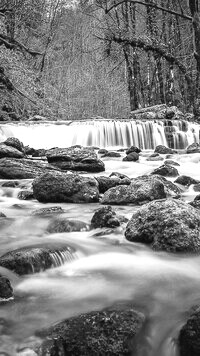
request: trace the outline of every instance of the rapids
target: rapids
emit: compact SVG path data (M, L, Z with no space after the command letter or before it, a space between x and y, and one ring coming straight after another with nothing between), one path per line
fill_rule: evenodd
M14 288L15 301L1 301L0 308L0 354L12 356L35 356L37 352L31 351L42 341L35 336L35 332L54 323L87 311L98 310L112 305L117 302L131 302L135 309L143 312L146 317L144 332L140 341L141 345L137 356L178 356L178 351L176 339L180 329L187 318L189 309L200 303L200 256L173 255L166 253L157 253L150 250L146 245L130 243L124 239L124 227L119 227L114 231L107 229L99 229L82 232L47 234L46 229L51 217L44 218L39 216L31 215L34 210L43 207L49 207L57 204L42 204L36 201L25 201L17 199L17 195L22 187L31 187L32 180L22 180L17 188L7 188L2 186L3 181L0 181L0 210L8 217L6 225L0 226L1 236L1 255L14 249L35 246L53 245L67 243L69 247L76 251L75 258L69 258L69 254L63 255L54 268L35 274L20 277L5 269L0 268L0 272L10 279ZM99 145L101 140L88 141L92 134L86 137L82 132L83 141L78 141L78 133L75 140L66 129L71 126L75 130L76 125L69 125L35 124L31 127L27 124L17 125L4 123L1 127L1 141L10 136L16 136L26 144L35 147L69 146L73 143ZM108 175L114 171L118 171L132 177L150 173L154 168L160 166L161 162L145 161L153 151L151 146L142 152L139 162L122 162L122 158L104 158L106 171L97 175ZM180 174L184 174L200 180L200 154L187 155L183 151L171 158L181 164L178 168ZM63 217L81 220L89 224L94 212L100 204L59 204L65 210ZM118 206L114 209L129 219L137 207L133 206ZM200 140L197 134L198 124L194 130L186 131L188 143ZM154 144L165 143L166 138L163 134L163 126L158 123L154 130L160 129L160 136L156 136ZM192 186L183 192L183 198L188 201L193 200L196 194ZM118 145L128 146L129 142L127 138ZM111 144L116 145L115 139ZM108 141L114 139L109 136Z

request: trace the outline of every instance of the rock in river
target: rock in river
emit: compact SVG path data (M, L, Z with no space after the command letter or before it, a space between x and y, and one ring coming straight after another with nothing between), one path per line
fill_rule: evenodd
M8 278L5 277L0 275L0 298L4 299L8 299L13 297L13 290L10 282Z
M200 354L200 307L198 307L192 314L188 319L186 323L182 328L179 335L179 340L180 356L199 356Z
M88 171L86 172L98 172L105 171L105 166L103 162L99 159L98 159L97 155L93 149L85 148L80 146L76 147L62 148L56 148L48 150L46 154L48 162L57 167L63 170Z
M152 200L165 198L168 196L175 196L180 194L180 190L172 183L166 180L164 177L151 175L141 176L136 178L132 180L130 185L121 185L108 189L103 196L101 203L104 204L114 204L118 205L123 204L143 204Z
M157 168L151 173L153 175L154 174L163 176L168 177L175 177L179 175L178 170L174 167L169 165L165 165L165 164Z
M127 222L127 220L126 218L116 214L116 213L112 208L111 206L107 206L99 209L95 212L91 220L91 227L94 228L100 228L105 227L114 228L121 225L122 222Z
M49 173L46 173L37 178L33 182L33 192L34 196L38 201L43 202L55 202L84 203L90 203L99 201L99 195L98 184L95 178L89 177L83 177L77 174L69 174L62 172L53 172Z
M46 339L40 348L39 353L41 355L58 356L56 355L91 356L128 356L136 353L136 346L135 337L140 331L144 323L144 315L130 308L120 310L114 309L93 312L76 316L57 324L47 331L44 331L36 334L42 337L46 336Z
M136 242L145 243L151 246L155 251L163 250L171 252L195 252L200 251L200 216L198 211L185 202L178 200L167 199L151 202L144 205L134 213L126 228L125 236L129 241Z
M30 159L23 159L7 158L4 158L0 159L0 179L30 179L35 178L42 174L46 171L57 171L57 169L46 163L40 161L38 162L34 161Z
M0 144L0 158L8 157L15 158L23 158L24 156L24 154L22 152L15 148L10 146L8 146L4 144Z

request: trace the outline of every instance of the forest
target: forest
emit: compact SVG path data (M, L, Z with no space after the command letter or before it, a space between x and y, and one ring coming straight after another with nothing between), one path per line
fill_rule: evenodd
M200 110L199 92L200 88L200 12L198 0L97 0L93 1L85 0L0 0L0 96L1 100L0 113L1 120L22 120L36 114L52 119L70 120L100 116L105 118L126 117L130 112L139 108L165 103L170 106L175 105L183 111L193 113L198 118Z

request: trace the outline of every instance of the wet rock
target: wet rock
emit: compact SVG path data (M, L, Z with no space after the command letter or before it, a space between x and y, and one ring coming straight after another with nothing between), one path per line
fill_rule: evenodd
M182 175L183 176L179 176L174 182L175 183L180 184L184 186L190 186L192 184L196 184L199 182L194 179L188 176Z
M181 328L178 341L179 341L179 344L180 356L199 356L200 354L200 308L197 308L188 319L185 325Z
M99 149L98 154L104 154L108 153L108 150L106 149Z
M124 156L123 161L134 161L134 162L139 160L139 154L135 152L131 152L133 153L129 153L125 158Z
M104 193L101 203L104 204L114 204L118 205L123 204L132 204L139 205L156 199L160 199L179 194L180 190L172 183L159 176L150 176L146 175L142 176L136 178L132 180L130 185L119 186L111 188Z
M195 153L200 153L200 144L198 143L194 143L190 145L189 145L186 150L187 155L188 154Z
M47 269L61 265L68 260L72 260L74 257L74 249L70 247L65 245L58 244L55 246L42 246L26 247L19 249L14 250L7 253L0 257L0 266L8 269L20 275L36 273Z
M21 200L30 200L34 199L33 191L25 190L23 190L19 192L17 198Z
M117 152L111 151L109 151L102 156L103 157L113 157L114 158L121 157L121 154Z
M14 137L10 137L6 139L7 140L2 143L8 146L12 147L23 153L24 153L24 146L22 142L18 139Z
M142 206L141 208L134 213L126 228L125 235L128 241L144 243L150 245L152 249L159 251L160 250L171 252L195 252L200 251L200 235L199 231L200 227L200 216L198 211L185 202L178 200L167 199L165 200L160 200L152 202Z
M46 171L56 171L58 170L54 167L46 163L40 161L40 162L27 159L23 159L7 158L3 158L1 159L0 160L0 179L30 179L38 177Z
M163 145L160 145L156 146L154 153L155 151L155 153L164 154L173 154L175 151L174 150Z
M32 212L32 215L37 216L42 216L46 217L49 216L56 214L60 214L65 213L65 211L62 207L58 206L51 206L53 207L43 208L37 209Z
M10 146L4 145L6 144L1 143L0 146L0 158L8 157L15 158L23 158L24 156L24 154L15 148Z
M47 331L40 332L39 336L43 337L46 336L46 340L42 345L39 351L39 355L46 355L53 356L57 355L90 356L107 356L128 356L136 352L136 342L134 342L134 338L140 331L144 322L144 315L130 308L118 310L113 309L93 312L73 317L54 326Z
M46 156L46 154L47 150L43 149L36 149L38 150L34 150L33 154L32 152L32 157L42 157Z
M170 106L172 107L168 107L166 111L166 119L170 120L169 119L175 120L176 119L180 120L184 119L184 114L175 106Z
M180 166L180 164L179 163L169 159L167 160L165 160L164 163L165 165L176 166Z
M100 172L105 170L105 166L103 162L98 159L97 155L93 149L91 149L80 147L71 147L67 148L62 148L64 149L55 148L47 151L46 154L48 162L57 167L63 170L88 171L86 172Z
M154 174L163 176L168 177L175 177L179 175L178 171L175 167L168 165L163 165L159 167L154 170L151 174L154 175Z
M46 231L49 233L57 233L70 232L83 231L87 231L90 229L90 225L86 224L87 223L77 220L71 220L64 218L54 218L49 224L47 227Z
M139 154L141 151L141 149L137 147L133 146L132 146L126 150L126 153L127 155L133 152L135 152Z
M200 183L196 184L193 186L194 191L196 192L200 192Z
M100 228L105 227L114 228L121 225L122 222L126 222L129 221L125 218L116 214L116 213L112 208L111 206L107 206L99 209L95 212L91 220L91 227L94 228Z
M26 155L28 155L32 156L36 150L34 148L27 146L25 146L24 149Z
M200 194L196 196L193 201L189 203L190 205L197 209L200 209Z
M19 181L5 181L7 182L3 182L1 186L3 187L14 188L19 186Z
M6 215L4 213L0 212L0 218L6 218Z
M162 161L165 159L163 157L159 156L151 156L147 158L147 161Z
M41 202L59 202L82 203L90 203L99 201L99 195L98 184L95 178L89 177L83 177L77 174L70 174L59 172L52 172L50 173L46 173L37 178L33 182L33 192L36 199Z
M118 177L114 176L110 177L98 176L100 177L95 177L99 185L99 192L104 194L107 190L113 187L120 185L128 185L132 182L131 181L128 177L126 178L122 178L122 179Z
M129 177L122 173L118 172L112 172L109 177L113 178L117 178L124 179L124 178L131 179Z
M13 298L13 290L10 282L8 278L5 277L0 275L0 298L5 299Z

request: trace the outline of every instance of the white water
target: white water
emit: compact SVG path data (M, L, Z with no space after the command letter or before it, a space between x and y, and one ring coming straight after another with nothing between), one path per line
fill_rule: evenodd
M14 286L15 302L4 303L0 305L0 353L6 353L10 356L27 356L38 355L31 350L41 341L34 336L35 332L56 322L83 312L100 309L112 305L116 302L131 302L134 306L145 314L147 321L138 356L178 356L178 351L175 340L181 327L187 318L188 309L200 303L200 256L178 256L165 253L155 253L145 246L128 242L124 237L124 227L118 228L113 232L108 229L98 229L87 232L78 232L47 235L46 230L52 217L44 218L31 215L34 210L38 208L51 206L56 204L41 204L36 201L22 201L17 199L17 194L23 186L31 187L31 180L23 180L18 188L3 188L0 181L0 209L9 219L8 224L0 226L1 240L1 255L14 249L23 247L64 243L76 251L76 259L72 261L69 252L54 253L52 256L59 267L29 276L19 277L5 269L0 268L0 272L8 276ZM115 170L131 177L149 173L163 162L152 162L147 160L152 151L143 151L138 162L123 162L121 158L114 159L104 158L106 172L98 175L108 175ZM60 139L64 146L64 130L69 126L63 125L54 125L54 138L47 137L53 130L53 125L49 125L49 133L41 137L41 133L44 127L37 124L32 127L10 125L2 127L5 134L5 128L21 135L20 139L26 144L36 147L35 137L40 138L41 142L55 145L55 131L59 135L63 132ZM200 180L200 154L187 155L178 153L171 158L181 164L178 168L180 174L184 174ZM81 205L77 204L60 204L66 211L61 217L76 219L89 223L94 212L100 204ZM117 212L129 218L137 208L133 206L121 206L115 208ZM196 194L192 186L184 190L183 197L186 201L192 200ZM5 330L1 325L5 318L7 325ZM7 138L11 132L7 132ZM33 134L37 130L37 135Z
M29 122L4 124L0 126L0 142L11 136L16 137L26 145L35 148L67 147L78 144L85 146L109 147L116 148L122 147L126 148L132 145L145 149L152 149L161 144L167 146L169 144L177 149L183 149L193 142L199 142L200 136L200 125L183 121L111 121L107 120L101 121L92 120L83 122L57 122L56 124L48 123L35 123L30 124ZM171 133L172 137L169 143L166 135Z

